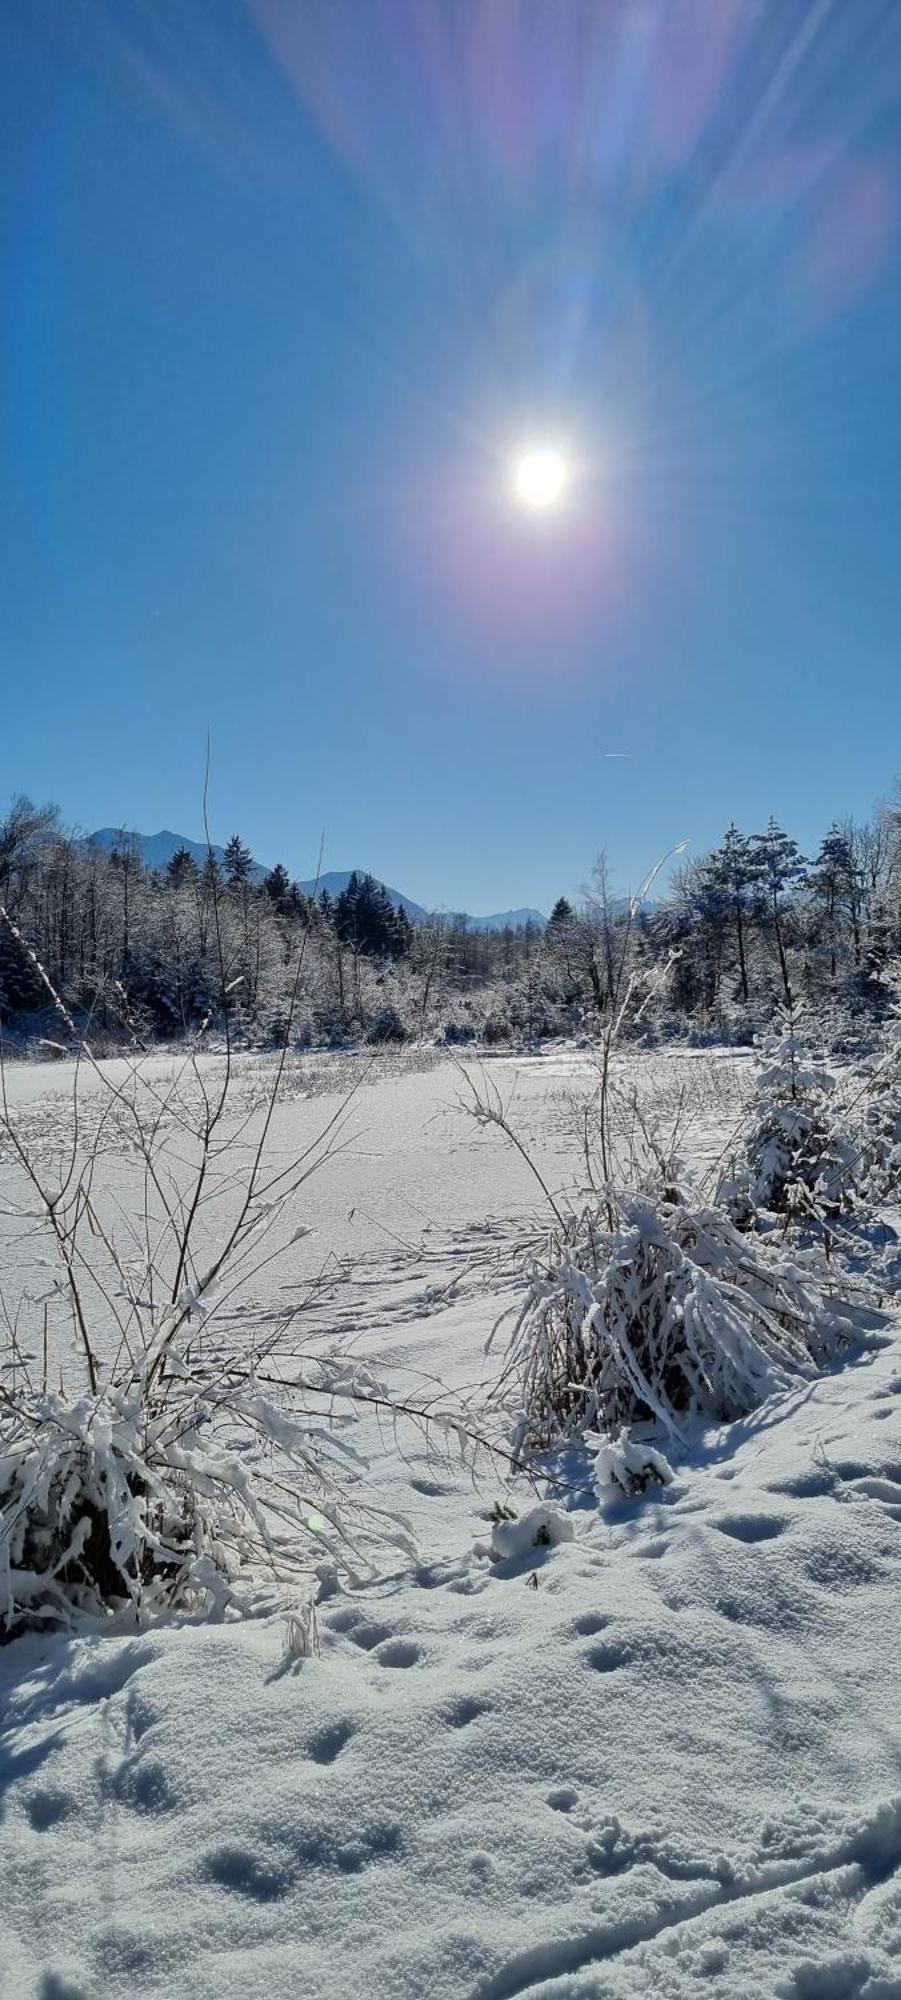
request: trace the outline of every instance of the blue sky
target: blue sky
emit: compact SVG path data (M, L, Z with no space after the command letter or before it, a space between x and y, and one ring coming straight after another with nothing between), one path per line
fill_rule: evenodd
M238 829L260 857L309 876L324 832L327 866L366 865L422 902L481 909L550 901L579 887L603 846L623 887L681 837L703 851L733 819L752 830L774 813L809 847L834 815L865 815L901 769L901 8L888 0L287 0L0 0L0 349L1 791L54 797L69 821L198 832L206 734L211 732L213 837ZM564 506L540 517L517 507L510 483L515 452L532 441L559 445L572 469Z

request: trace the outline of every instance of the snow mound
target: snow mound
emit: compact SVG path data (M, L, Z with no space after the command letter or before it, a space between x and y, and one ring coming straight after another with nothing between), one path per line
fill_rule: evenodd
M514 1560L536 1549L556 1546L574 1540L574 1526L571 1518L561 1506L546 1502L538 1504L519 1517L511 1520L500 1519L492 1526L491 1553L495 1560Z
M594 1481L600 1501L607 1499L612 1488L625 1495L642 1493L655 1484L667 1486L673 1484L673 1469L663 1454L647 1443L634 1440L625 1427L615 1442L602 1442L597 1452L594 1463Z

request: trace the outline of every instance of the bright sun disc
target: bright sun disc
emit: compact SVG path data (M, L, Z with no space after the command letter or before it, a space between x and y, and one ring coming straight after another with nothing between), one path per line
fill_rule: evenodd
M521 457L516 466L515 479L516 490L519 500L531 508L540 509L554 506L560 499L566 483L566 468L561 455L553 448L541 448L530 451Z

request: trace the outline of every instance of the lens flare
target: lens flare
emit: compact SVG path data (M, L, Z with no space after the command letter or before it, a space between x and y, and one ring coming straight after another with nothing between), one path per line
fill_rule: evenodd
M515 490L520 501L527 507L538 510L554 507L561 500L567 483L567 469L561 454L552 447L541 447L527 452L518 459L515 469Z

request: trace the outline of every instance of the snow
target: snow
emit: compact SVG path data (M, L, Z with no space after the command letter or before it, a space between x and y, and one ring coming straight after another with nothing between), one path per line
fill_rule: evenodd
M649 1444L632 1439L628 1428L624 1428L615 1442L606 1440L600 1444L594 1462L594 1481L600 1505L607 1505L612 1495L616 1498L641 1492L651 1483L672 1485L674 1477L672 1467L664 1455Z
M515 1561L524 1556L531 1558L531 1552L538 1548L556 1546L574 1539L574 1528L571 1514L558 1504L542 1502L513 1519L499 1519L493 1522L489 1553L494 1561ZM477 1543L477 1551L482 1552L484 1544Z
M0 1989L7 2000L116 2000L126 1995L262 2000L516 2000L901 2000L901 1746L898 1734L901 1328L843 1367L776 1394L753 1415L668 1452L675 1478L634 1496L595 1493L593 1453L567 1460L566 1487L548 1501L483 1462L475 1487L452 1453L366 1422L377 1501L402 1508L418 1532L419 1554L354 1590L325 1577L312 1657L289 1613L262 1584L255 1617L238 1622L156 1625L136 1636L19 1639L0 1652ZM327 1257L334 1283L315 1308L319 1327L352 1331L354 1352L403 1387L440 1377L461 1387L485 1374L484 1344L499 1312L516 1299L517 1235L542 1212L524 1162L456 1109L456 1074L448 1064L415 1071L387 1066L355 1098L353 1143L310 1184L302 1238L251 1304L255 1314ZM584 1058L563 1052L539 1062L493 1064L546 1168L578 1184L567 1102L591 1087ZM697 1062L695 1156L712 1160L727 1141L744 1070L731 1058L716 1085L708 1059ZM279 1144L317 1130L333 1101L315 1064L300 1070ZM62 1070L47 1068L44 1092L23 1068L19 1100L34 1132L59 1139ZM678 1094L689 1058L636 1058L651 1095Z

